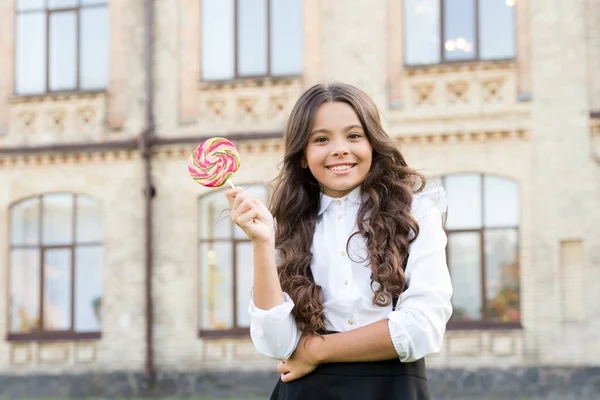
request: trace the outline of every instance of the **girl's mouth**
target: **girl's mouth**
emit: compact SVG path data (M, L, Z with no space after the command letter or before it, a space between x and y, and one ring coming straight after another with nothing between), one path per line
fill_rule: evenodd
M340 175L347 173L357 164L339 164L341 165L328 166L327 169L335 174Z

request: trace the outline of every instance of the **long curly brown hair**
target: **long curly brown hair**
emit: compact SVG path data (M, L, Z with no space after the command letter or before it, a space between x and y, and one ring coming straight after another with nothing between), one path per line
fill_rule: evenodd
M311 247L319 210L320 186L308 168L303 167L304 152L308 141L317 109L325 102L343 102L351 106L357 114L373 150L371 168L361 186L363 201L357 216L358 231L348 239L347 248L354 235L362 235L366 240L372 274L373 304L384 307L392 303L392 298L400 295L406 287L405 270L409 245L419 233L419 226L410 213L413 193L421 192L425 185L425 177L409 167L391 139L382 128L379 111L373 101L362 91L348 84L337 83L326 85L315 85L302 94L291 112L285 131L285 153L280 173L277 179L270 207L276 222L276 248L279 252L278 273L282 288L295 302L294 312L298 328L303 332L314 333L325 330L322 289L313 282L310 266L312 256Z

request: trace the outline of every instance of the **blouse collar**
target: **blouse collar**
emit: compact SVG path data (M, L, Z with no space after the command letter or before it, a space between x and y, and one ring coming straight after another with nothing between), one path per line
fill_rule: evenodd
M334 198L327 195L321 193L320 202L320 207L318 215L321 215L333 202L338 202L338 204L342 204L347 202L355 204L361 204L362 201L361 196L361 187L359 186L346 195L340 198Z

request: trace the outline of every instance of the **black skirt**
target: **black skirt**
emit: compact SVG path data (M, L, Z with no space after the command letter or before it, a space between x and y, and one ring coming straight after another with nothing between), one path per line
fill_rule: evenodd
M397 359L387 361L346 363L332 363L319 365L313 372L301 378L285 384L279 379L271 396L270 400L394 400L429 400L430 396L426 376L425 363L423 359L410 363L402 363Z

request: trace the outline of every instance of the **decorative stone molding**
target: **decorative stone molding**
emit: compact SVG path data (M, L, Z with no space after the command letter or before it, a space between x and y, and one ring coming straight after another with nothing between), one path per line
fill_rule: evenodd
M408 66L404 68L405 75L409 76L430 75L434 75L454 73L462 73L466 72L471 73L478 71L514 71L516 67L516 63L513 61L478 61L476 62L464 62L448 63L420 66Z
M449 357L443 361L447 364L442 363L438 363L438 367L447 366L451 364L460 365L469 365L469 359L479 359L483 357L500 360L505 360L510 363L520 363L523 356L523 348L524 334L522 330L455 330L447 332L444 342L444 347L443 352L447 352Z
M427 134L418 134L398 136L394 138L397 143L403 145L422 145L443 144L478 143L494 141L521 140L528 140L530 137L530 132L525 130L513 130L511 131L484 131L462 132L435 133Z
M267 140L261 140L235 143L240 153L251 154L274 153L279 153L283 152L283 140L271 139ZM166 146L154 149L152 155L158 160L187 158L197 145L179 145L177 146Z
M502 91L504 83L505 82L503 78L489 78L491 79L482 80L481 85L483 91L482 96L483 101L485 104L502 103L504 99L502 95Z
M23 344L15 344L10 347L10 363L13 365L26 365L32 362L33 357L32 356L33 351L29 343L25 343Z
M126 161L132 160L139 157L137 151L104 151L106 152L90 153L62 154L43 154L21 155L0 156L0 169L5 168L9 168L19 166L39 166L65 164L81 164L91 162L103 162Z
M466 143L479 143L495 141L505 141L526 140L530 139L530 132L526 130L492 130L488 131L470 131L444 132L417 134L404 134L393 138L398 145L446 145ZM76 164L123 161L128 161L139 159L138 150L119 150L117 151L106 151L91 153L51 154L11 155L0 156L0 169L18 166L38 166L64 164ZM239 151L246 154L280 153L284 151L282 139L242 141L236 144ZM157 160L176 159L186 159L196 146L194 143L184 145L173 145L154 148L152 154Z
M92 364L97 361L97 343L93 341L52 342L51 342L33 342L16 343L10 344L10 362L13 367L30 367L36 365L72 365L73 363L80 364Z
M199 93L198 112L199 117L195 130L201 132L227 131L232 132L281 131L296 100L302 92L301 82L300 78L280 79L275 80L266 78L258 80L242 80L222 82L203 82Z
M415 107L425 107L434 105L434 94L435 84L419 84L413 86L413 99L414 99L413 103Z
M456 105L461 104L468 104L470 100L468 91L469 93L470 86L467 81L459 81L455 82L449 82L447 85L447 97L446 97L448 104Z
M49 109L47 113L47 125L46 129L54 133L60 134L64 133L65 129L65 121L67 112L65 108L58 108L54 109Z
M284 77L280 78L264 77L265 78L245 79L218 81L201 81L200 86L200 92L210 92L222 90L236 90L254 88L278 86L281 87L287 87L299 84L301 78L297 77Z
M480 117L499 113L510 114L516 112L522 113L529 106L517 102L517 73L514 62L502 63L472 63L442 64L433 66L405 68L402 80L401 107L390 107L387 113L390 118L403 122L408 119L430 120L434 121L443 118L467 118L471 120L476 117Z
M8 107L11 116L9 126L8 134L5 139L7 145L33 145L47 143L55 144L68 142L102 138L105 133L106 95L102 92L84 92L80 93L72 92L37 96L17 97L10 98Z
M78 101L101 98L104 99L105 95L105 91L91 91L87 92L56 92L45 94L21 96L13 96L8 99L9 105L24 104L29 104L34 103L36 104L53 102L57 103Z
M37 361L42 364L63 364L67 362L71 355L71 347L69 343L39 343L38 346L37 357Z
M35 125L36 121L36 115L37 115L36 111L32 109L33 110L25 110L21 111L16 114L17 118L14 122L16 125L16 129L21 132L27 134L32 134L37 130Z

